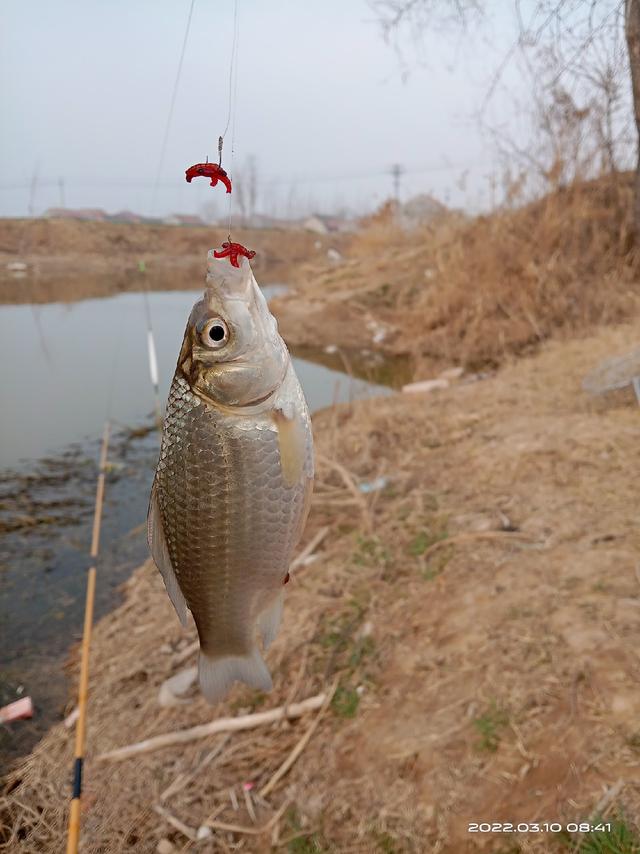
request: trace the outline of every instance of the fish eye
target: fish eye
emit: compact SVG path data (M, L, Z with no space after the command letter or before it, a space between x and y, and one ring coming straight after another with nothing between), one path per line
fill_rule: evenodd
M225 322L222 318L213 318L208 321L202 330L201 337L202 342L208 349L220 349L229 341L229 330Z

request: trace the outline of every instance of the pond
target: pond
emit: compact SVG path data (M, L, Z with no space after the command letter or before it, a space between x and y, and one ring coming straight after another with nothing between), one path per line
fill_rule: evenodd
M108 409L113 420L126 425L137 425L154 410L154 398L149 377L144 297L142 293L125 293L110 298L41 305L8 305L0 307L0 387L3 393L0 420L0 468L12 467L24 460L31 460L65 447L72 442L100 434ZM189 311L202 291L176 291L151 293L149 301L158 359L161 400L166 399ZM387 391L384 387L360 380L352 380L344 373L302 358L293 359L311 411L340 400ZM273 287L264 289L268 296L273 293Z
M0 630L0 706L28 693L35 704L35 719L0 727L0 756L7 761L25 753L63 713L68 699L68 684L62 666L70 645L80 639L100 436L108 410L115 427L109 457L96 597L96 619L118 603L118 587L147 556L144 525L149 491L158 453L158 434L153 428L154 397L148 371L144 294L128 293L106 298L70 303L0 306L0 386L3 395L0 416ZM335 402L373 394L390 394L388 387L358 379L311 358L358 371L338 354L307 354L293 359L312 412ZM200 291L174 291L148 294L156 342L162 401L166 398L188 314Z

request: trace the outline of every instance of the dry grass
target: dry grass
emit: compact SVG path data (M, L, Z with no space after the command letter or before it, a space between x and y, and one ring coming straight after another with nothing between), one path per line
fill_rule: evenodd
M509 355L528 353L546 339L586 333L600 325L622 322L637 309L640 291L634 255L630 250L630 214L632 206L632 183L628 174L581 184L553 194L527 206L469 220L453 214L415 232L402 232L387 219L373 223L355 239L343 265L308 269L301 283L299 295L281 298L277 304L285 337L297 344L309 343L371 348L381 327L387 335L374 348L413 356L416 376L424 376L432 365L461 364L472 369L498 366Z
M507 366L487 381L458 385L429 397L399 396L327 410L314 419L321 464L307 539L323 526L331 526L316 562L292 578L282 634L268 655L276 687L269 697L239 688L214 712L200 699L177 709L160 709L156 701L159 684L177 669L180 653L193 638L182 634L156 572L146 565L127 583L125 604L97 625L92 663L83 852L154 851L160 839L170 840L176 851L417 852L514 851L568 854L574 843L562 835L469 835L468 821L581 821L599 810L605 818L624 814L629 828L640 813L640 761L637 710L640 699L640 579L637 572L637 443L638 409L585 398L579 382L599 359L635 345L640 329L636 323L580 341L549 343L538 355ZM5 848L27 852L63 850L73 735L58 725L10 777L0 807ZM263 787L300 741L314 717L152 753L116 764L95 762L98 753L145 737L246 710L267 708L320 692L338 678L338 690L298 760L263 803L254 800L255 823L241 792L244 780ZM214 836L197 844L167 820L167 812L190 830L212 820ZM383 475L389 482L383 490L362 497L357 484ZM182 774L191 774L185 785L156 808L164 791ZM271 823L265 835L221 828L214 823L252 829Z

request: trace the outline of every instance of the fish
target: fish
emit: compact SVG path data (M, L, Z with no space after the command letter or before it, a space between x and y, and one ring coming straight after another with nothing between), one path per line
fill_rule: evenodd
M314 475L313 438L307 404L287 349L246 257L235 268L228 257L216 258L212 249L208 254L205 292L189 316L166 406L160 453L149 500L148 541L152 558L162 576L169 597L183 626L187 626L187 609L193 615L199 639L198 675L201 692L212 703L222 700L236 680L263 691L272 689L272 679L259 645L266 651L275 638L280 624L290 563L308 514Z

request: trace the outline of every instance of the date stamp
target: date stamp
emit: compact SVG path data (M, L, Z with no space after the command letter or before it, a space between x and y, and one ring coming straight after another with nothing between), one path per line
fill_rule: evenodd
M570 822L566 823L543 821L545 822L521 822L517 823L505 822L468 822L468 833L558 833L562 832L577 833L611 832L611 823Z

